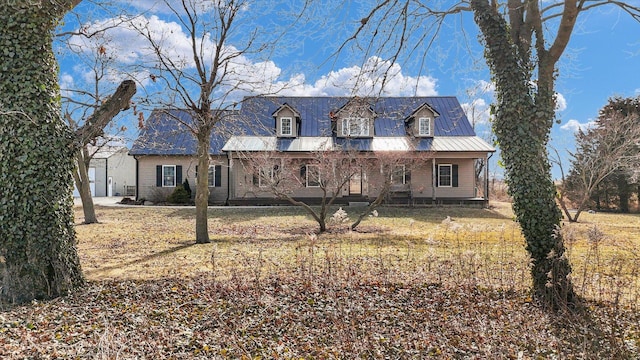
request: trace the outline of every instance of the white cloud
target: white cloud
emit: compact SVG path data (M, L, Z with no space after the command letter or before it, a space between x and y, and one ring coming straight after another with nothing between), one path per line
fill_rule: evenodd
M567 130L572 132L576 132L580 130L584 131L594 126L595 122L594 121L590 121L585 123L581 123L575 119L571 119L565 124L560 127L563 130Z
M437 80L428 76L413 77L403 74L400 64L391 64L376 57L370 57L362 67L356 66L347 67L332 71L322 76L311 84L307 83L304 74L297 74L291 77L287 83L282 83L283 87L282 94L297 96L348 96L352 95L367 96L434 96L438 94L436 88Z
M462 103L461 105L469 121L475 124L485 124L489 123L490 117L490 105L482 98L478 98L468 103Z
M560 93L556 93L556 112L563 111L567 108L567 102L565 97Z
M227 101L234 101L250 93L304 96L347 96L351 95L370 96L431 96L439 94L436 89L437 80L429 76L412 76L404 74L400 65L392 64L377 57L371 57L361 66L353 66L341 68L320 76L317 80L309 83L304 74L294 74L288 79L281 79L282 69L272 61L253 61L245 56L237 56L239 50L232 46L226 46L223 52L234 56L226 70L224 85L218 92L221 98L225 97ZM188 71L195 69L190 38L178 23L164 20L155 15L147 17L141 16L130 22L121 23L120 18L97 21L91 24L89 30L109 28L101 37L84 38L73 39L74 44L86 52L95 51L99 46L103 46L108 54L114 58L119 68L130 67L128 71L130 78L134 73L140 83L148 83L150 74L154 72L152 65L158 63L155 51L137 29L141 29L163 48L162 54L181 70ZM206 36L199 40L198 48L205 49L204 60L213 59L216 44L210 37ZM121 81L123 77L114 72L108 78L114 82ZM234 95L228 96L229 89L234 89Z

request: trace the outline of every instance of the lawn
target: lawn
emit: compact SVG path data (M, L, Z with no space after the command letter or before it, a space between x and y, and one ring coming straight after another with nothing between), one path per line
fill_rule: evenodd
M96 211L101 224L77 225L78 247L88 288L65 298L4 309L0 314L0 358L264 358L451 358L455 359L640 358L640 325L637 307L640 292L639 271L640 215L584 214L580 223L564 225L563 231L573 268L572 279L579 294L585 298L584 306L573 314L552 315L541 310L529 298L529 267L523 239L507 204L496 203L494 209L434 208L381 208L352 232L346 224L332 224L328 233L316 235L317 226L301 209L289 207L233 208L210 209L209 224L212 244L194 245L194 210L189 208L101 207ZM356 216L355 210L347 207L350 218ZM81 222L82 210L78 208L75 216Z

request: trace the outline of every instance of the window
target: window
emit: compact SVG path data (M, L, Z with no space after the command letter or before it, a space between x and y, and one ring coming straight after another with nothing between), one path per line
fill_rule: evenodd
M210 165L208 171L208 180L207 178L208 187L220 187L221 185L222 166L220 165ZM198 171L198 167L196 164L195 171L196 182L197 184Z
M175 187L176 185L176 166L174 165L163 165L162 168L162 186L165 187Z
M405 165L397 165L394 169L391 175L391 180L392 184L404 185L408 183L409 180L407 175L408 175L406 171Z
M419 129L419 135L422 136L430 136L431 134L431 119L429 118L419 118L418 125Z
M344 118L342 121L342 136L369 136L369 118Z
M321 184L319 167L316 165L306 165L306 186L309 187L320 187Z
M451 187L452 185L452 165L450 164L442 164L438 165L438 186L441 187Z
M289 136L293 135L292 120L292 118L288 117L284 117L280 118L281 131L281 135L284 136Z
M274 182L274 178L279 168L278 164L271 166L264 166L260 167L253 177L253 182L254 186L265 187L269 186L270 184Z
M209 166L208 173L208 187L215 187L215 174L216 176L215 166Z

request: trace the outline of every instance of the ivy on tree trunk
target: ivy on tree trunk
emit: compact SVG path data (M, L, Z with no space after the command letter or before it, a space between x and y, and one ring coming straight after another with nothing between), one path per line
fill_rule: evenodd
M496 102L493 108L494 119L493 129L502 152L509 194L513 197L513 208L526 240L526 248L532 259L533 290L535 297L548 307L555 309L563 308L573 303L575 297L570 277L571 268L566 255L560 229L561 213L555 201L556 190L552 180L546 147L553 122L555 105L553 88L555 63L561 49L553 48L549 51L545 50L541 26L525 22L519 23L515 12L511 14L511 23L507 24L503 15L486 0L475 0L471 2L476 22L480 28L485 45L485 55L496 86ZM512 10L527 11L531 16L526 19L530 23L537 11L536 4L527 1L529 8ZM537 64L532 59L532 42L536 47ZM538 78L536 84L532 79L535 68ZM559 46L566 45L563 38ZM532 41L533 33L537 37Z
M74 135L63 122L61 115L56 61L52 49L52 31L64 12L80 1L43 1L39 2L5 1L0 4L0 41L2 48L0 55L0 251L1 284L0 297L15 303L63 295L85 283L77 253L72 204L72 172L74 168Z

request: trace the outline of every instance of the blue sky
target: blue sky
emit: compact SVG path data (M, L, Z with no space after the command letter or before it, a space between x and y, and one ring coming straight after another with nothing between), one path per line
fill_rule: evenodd
M580 127L585 127L597 117L598 110L613 96L640 96L640 23L613 7L591 11L580 18L568 47L559 65L559 75L556 85L559 107L557 114L558 122L552 130L551 145L560 151L568 169L566 151L573 149L573 134ZM381 60L373 55L365 56L348 48L338 56L332 56L338 45L349 36L349 31L356 26L369 5L349 2L349 9L337 12L330 6L313 7L315 13L295 24L295 30L282 39L280 50L266 54L254 54L241 58L236 82L259 79L264 88L282 87L285 95L349 95L356 83L361 85L359 93L365 95L372 89L380 90L374 67ZM482 49L477 40L477 29L469 15L449 21L425 56L406 57L392 68L393 76L382 94L399 96L422 95L455 95L466 108L475 110L478 134L488 139L487 109L492 97L490 78L482 57ZM61 88L91 88L92 74L88 65L100 44L108 54L113 54L112 63L119 71L109 71L101 84L106 95L124 78L133 77L140 81L139 98L156 90L150 78L149 69L139 66L153 61L144 41L134 31L118 28L110 31L102 40L93 38L89 41L71 39L79 52L71 56L64 46L59 47ZM123 1L129 14L140 14L140 21L149 21L150 26L167 37L176 59L188 51L184 30L167 11L166 7L153 0L138 0L132 3ZM67 16L62 31L78 29L79 23L95 28L114 22L115 13L84 3L78 13ZM264 37L273 41L278 31L269 31L290 23L284 13L297 10L278 5L269 9L279 14L275 21L273 15L257 11L247 11L253 17L246 22L251 26L251 21L259 24ZM117 121L129 128L129 137L135 137L136 116L129 112ZM501 173L494 160L490 172ZM370 75L362 76L362 69L370 69ZM240 47L242 35L238 35L238 44L228 44ZM556 167L552 176L560 177ZM340 16L327 17L338 12ZM247 93L238 92L237 97Z

